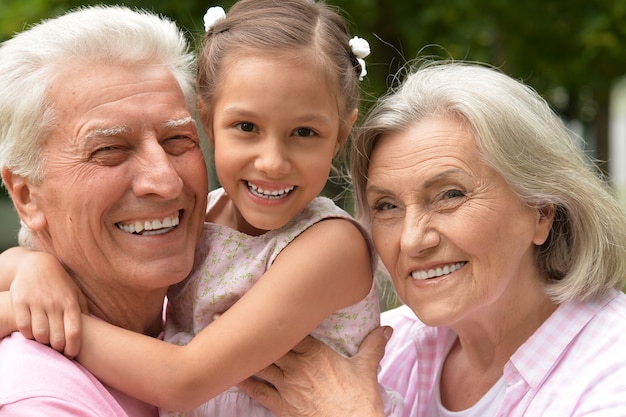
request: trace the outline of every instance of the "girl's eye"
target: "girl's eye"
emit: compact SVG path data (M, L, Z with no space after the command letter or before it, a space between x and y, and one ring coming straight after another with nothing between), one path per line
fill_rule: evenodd
M308 128L303 127L299 128L294 131L294 135L299 136L305 136L303 137L309 136L313 136L316 134L313 130L309 128Z
M237 123L236 126L239 130L246 132L253 132L257 131L256 127L253 123L249 122L239 122L241 123Z

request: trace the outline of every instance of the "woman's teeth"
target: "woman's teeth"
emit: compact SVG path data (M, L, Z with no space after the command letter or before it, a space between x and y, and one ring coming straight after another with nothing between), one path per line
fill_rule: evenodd
M279 199L284 197L294 190L296 186L293 186L277 190L265 190L250 183L247 183L248 187L251 193L258 197L272 199Z
M128 224L117 223L117 227L124 231L129 233L140 234L147 236L165 233L175 227L179 224L179 218L178 213L173 216L169 216L159 220L160 219L142 221L138 221Z
M415 271L411 273L412 278L416 280L424 280L438 277L449 274L459 269L464 266L466 262L459 262L454 264L453 264L442 267L435 268L428 270Z

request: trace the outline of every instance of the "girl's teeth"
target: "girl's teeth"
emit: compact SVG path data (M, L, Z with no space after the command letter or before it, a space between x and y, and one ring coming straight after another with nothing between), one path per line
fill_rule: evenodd
M285 196L294 190L294 186L289 187L279 190L265 190L250 183L247 184L251 192L255 195L261 197L273 199L281 198Z

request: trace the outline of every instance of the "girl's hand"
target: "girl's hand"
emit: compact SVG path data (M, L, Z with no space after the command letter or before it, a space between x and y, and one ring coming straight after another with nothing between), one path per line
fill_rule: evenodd
M10 293L7 291L3 291L5 292L0 292L0 339L5 337L18 330L15 320L15 317L10 297Z
M34 339L40 343L49 345L53 348L69 357L73 357L77 355L80 349L81 333L81 311L88 314L87 300L59 261L53 256L44 252L28 251L20 255L20 259L16 266L14 279L10 287L11 297L15 313L15 321L18 329L26 338Z

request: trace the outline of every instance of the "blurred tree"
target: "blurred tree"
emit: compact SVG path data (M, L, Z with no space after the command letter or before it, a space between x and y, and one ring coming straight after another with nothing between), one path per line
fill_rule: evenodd
M504 72L529 84L550 101L566 121L580 120L585 126L584 136L590 148L601 161L608 161L608 112L611 86L626 73L626 54L622 51L626 42L626 2L622 0L527 0L523 1L499 0L403 0L327 0L345 11L353 33L368 39L372 46L372 55L367 59L369 75L364 82L364 108L368 106L394 82L394 75L406 62L422 57L454 58L486 62L502 68ZM121 3L115 1L48 0L3 0L0 4L0 39L5 39L41 18L53 16L77 6L101 3ZM153 0L149 2L138 0L125 0L126 6L147 8L172 18L189 31L190 40L198 40L202 32L202 17L208 5L221 5L227 10L235 0L206 2L197 0ZM600 167L606 172L608 165L600 162Z
M581 121L586 128L584 135L589 147L600 161L599 166L606 173L608 168L608 113L611 87L626 74L626 54L623 50L626 40L626 3L622 0L572 0L565 2L558 0L526 0L522 2L507 0L449 0L443 1L421 0L408 1L386 0L335 0L337 4L349 11L356 21L361 33L371 32L379 41L373 44L372 60L383 64L373 70L373 84L396 72L400 65L419 56L431 56L487 62L501 68L505 73L525 81L546 98L566 121ZM378 94L382 87L375 83L374 94Z

